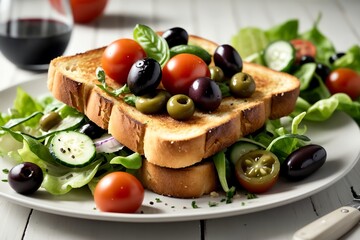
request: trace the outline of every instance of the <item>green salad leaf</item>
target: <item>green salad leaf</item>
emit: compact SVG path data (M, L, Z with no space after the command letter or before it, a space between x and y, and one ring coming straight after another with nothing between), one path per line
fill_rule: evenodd
M87 185L98 180L100 176L108 172L115 171L127 171L127 167L132 168L128 170L133 171L141 165L142 159L139 154L121 150L121 153L114 153L108 154L102 153L98 153L94 161L88 165L80 168L73 168L62 165L55 160L50 152L48 145L53 134L59 131L64 131L70 129L75 130L81 127L81 123L87 120L84 115L77 110L55 100L51 97L47 97L40 100L33 98L24 91L19 88L16 96L14 105L7 114L1 112L0 139L0 156L10 160L12 163L17 164L25 161L34 163L40 167L44 174L44 179L41 186L50 193L56 195L65 194L74 188L80 188ZM40 131L40 117L50 111L57 111L62 118L62 121L47 132ZM112 165L111 160L115 161Z
M302 33L299 32L299 22L295 19L291 19L286 21L266 30L254 27L248 27L240 29L231 39L232 44L239 52L244 60L265 65L261 57L263 52L272 41L281 40L289 41L293 39L303 39L312 42L316 48L316 55L315 59L317 63L323 63L331 69L336 69L342 67L350 68L356 71L360 74L360 45L354 45L346 51L345 55L336 60L333 64L330 64L329 58L336 53L336 49L330 40L319 30L319 26L321 18L321 13L310 29ZM352 101L349 97L342 94L331 95L323 80L316 72L316 63L308 63L301 66L294 66L289 73L297 77L300 81L300 96L297 100L296 108L291 115L295 116L305 111L307 115L304 119L315 121L323 121L329 118L336 111L343 111L350 115L360 125L360 111L359 109L360 101Z
M350 68L356 71L360 74L360 47L359 45L355 45L346 51L345 55L338 59L334 62L333 67L334 69L343 67L348 68Z
M316 47L316 58L317 62L323 63L328 65L329 63L329 59L332 55L336 53L335 48L330 40L321 33L318 28L318 25L320 21L321 17L321 15L320 14L318 18L315 22L312 28L309 30L305 32L300 35L300 38L311 41Z
M298 34L298 29L299 21L295 19L291 19L275 26L265 31L265 33L267 37L269 42L280 40L290 41L291 40L297 38Z
M268 37L267 37L265 32L262 29L254 27L247 27L240 30L237 34L232 37L231 42L233 46L239 53L242 57L248 61L254 62L260 64L264 64L261 56L262 52L269 43Z
M168 45L166 41L163 37L160 36L149 27L145 25L139 24L137 24L134 29L133 32L133 38L142 46L146 53L148 57L150 57L154 59L159 62L162 67L170 58L170 51Z

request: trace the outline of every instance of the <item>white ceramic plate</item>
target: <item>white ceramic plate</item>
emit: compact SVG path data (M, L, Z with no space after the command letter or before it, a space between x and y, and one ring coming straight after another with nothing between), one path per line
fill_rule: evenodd
M56 214L81 218L112 221L135 222L153 222L176 221L194 220L216 218L250 213L272 208L302 199L328 187L342 177L353 168L359 157L359 151L360 133L359 128L355 122L345 114L337 113L330 120L318 124L308 123L308 135L314 143L320 144L327 150L328 158L324 166L313 175L301 182L291 183L280 181L268 193L259 195L257 199L248 199L244 196L239 196L234 199L233 203L229 204L222 203L223 196L215 197L204 197L197 199L178 199L165 197L146 191L144 201L139 213L131 214L106 213L96 210L91 194L87 189L74 190L65 196L52 196L44 191L39 191L31 196L25 196L15 193L6 182L0 181L0 196L14 203L41 211ZM33 96L39 96L47 93L45 77L40 77L20 86ZM0 92L0 111L4 111L12 104L16 91L16 86ZM11 169L11 164L4 159L0 159L0 169ZM218 203L217 207L209 207L209 201ZM6 179L7 175L1 170L0 179ZM193 200L199 208L192 208Z

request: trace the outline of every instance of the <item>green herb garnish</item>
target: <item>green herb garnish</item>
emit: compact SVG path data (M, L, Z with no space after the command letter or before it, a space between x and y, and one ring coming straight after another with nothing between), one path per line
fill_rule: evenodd
M161 66L165 66L164 65L170 58L170 51L167 43L165 39L160 36L149 27L144 25L138 24L137 24L133 31L133 37L142 47L146 53L148 57L152 58L159 62Z
M107 93L112 96L117 97L121 95L130 93L130 91L127 85L127 84L118 89L114 89L106 84L106 75L103 69L99 67L96 70L96 76L100 84L97 84L97 86Z
M195 209L198 208L200 207L196 204L196 201L192 201L191 205L193 206L191 207Z

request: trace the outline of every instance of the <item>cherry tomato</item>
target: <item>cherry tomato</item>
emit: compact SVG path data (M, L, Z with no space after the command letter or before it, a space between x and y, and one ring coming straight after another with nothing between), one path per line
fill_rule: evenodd
M289 42L294 46L294 47L296 51L296 58L295 62L298 63L300 63L302 57L304 56L308 56L314 58L315 58L316 54L316 46L311 42L307 40L301 39L294 39Z
M74 21L77 23L87 23L95 19L100 16L103 12L107 4L107 0L71 0L71 5L74 17Z
M101 62L103 68L106 74L111 78L117 82L121 84L125 84L127 82L127 78L131 67L135 62L146 57L146 54L142 47L135 40L129 39L123 38L125 39L119 39L113 42L108 46L106 48L102 55Z
M270 189L276 182L278 178L280 170L280 163L277 157L272 153L268 151L264 150L253 150L241 156L239 160L236 163L235 168L236 172L236 176L240 184L248 191L252 193L262 193Z
M71 0L70 2L72 11L73 13L74 21L77 23L86 23L90 22L94 20L102 14L107 4L108 0ZM63 8L62 10L61 0L50 0L51 4L57 9L61 12L64 12Z
M340 92L348 94L352 99L357 99L360 95L360 75L355 71L349 68L338 68L340 69L333 70L328 76L325 83L329 90L331 94L340 93Z
M167 62L163 68L162 83L165 88L173 95L178 94L188 94L189 89L191 85L197 78L204 77L210 77L210 71L206 63L200 58L192 54L184 53L177 55L173 57Z
M95 188L94 197L95 203L98 209L105 212L111 212L132 213L136 211L141 205L143 201L144 197L144 189L142 185L138 179L134 176L126 172L113 172L104 176L98 183Z

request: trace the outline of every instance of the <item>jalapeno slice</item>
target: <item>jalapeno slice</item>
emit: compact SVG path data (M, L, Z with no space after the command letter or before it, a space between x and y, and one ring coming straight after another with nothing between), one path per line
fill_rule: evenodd
M269 151L263 150L253 150L241 156L237 162L235 166L236 176L240 184L248 191L252 193L262 193L270 189L274 185L278 178L280 169L280 163L276 155Z

